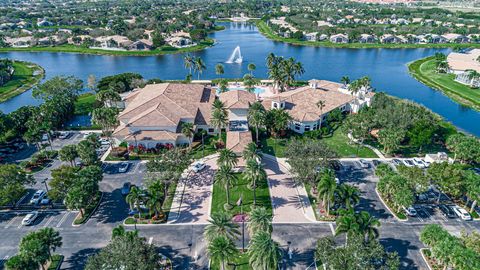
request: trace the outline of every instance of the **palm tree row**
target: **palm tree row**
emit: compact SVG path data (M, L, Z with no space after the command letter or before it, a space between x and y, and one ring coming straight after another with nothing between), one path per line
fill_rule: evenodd
M351 93L353 95L357 94L361 89L369 89L371 86L371 79L367 76L365 76L361 78L353 81L348 84L348 89Z
M267 65L269 78L273 80L275 89L282 91L286 90L288 87L292 86L295 81L295 77L303 75L305 71L301 63L300 62L296 62L294 58L290 58L286 59L280 56L276 56L271 52L267 57L266 61Z
M188 79L191 79L192 73L197 73L197 78L199 81L201 75L206 68L206 66L203 60L199 57L194 57L189 54L187 54L183 56L184 62L184 66L189 72L187 76Z
M259 141L259 128L264 126L266 123L266 115L267 113L263 105L258 101L255 101L249 108L247 118L248 119L248 123L255 128L256 143L260 142Z

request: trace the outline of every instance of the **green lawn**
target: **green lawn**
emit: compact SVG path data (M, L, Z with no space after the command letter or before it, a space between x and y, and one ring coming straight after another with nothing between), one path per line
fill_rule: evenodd
M16 61L12 64L15 70L12 80L9 81L4 85L0 87L0 102L3 102L7 100L28 90L36 84L43 78L44 74L44 70L39 66L35 64L26 62Z
M80 95L75 103L75 115L85 115L90 113L93 111L95 102L95 94L91 93L87 93Z
M356 156L364 158L376 158L377 156L372 150L366 147L360 146L358 148L356 144L350 144L348 138L337 128L331 136L328 136L321 139L327 145L337 152L340 157L351 157ZM261 139L262 147L262 152L279 157L285 157L284 152L289 140L293 137L301 138L305 138L300 135L294 134L287 138L283 138L275 139L270 137Z
M250 270L251 268L249 265L249 258L247 254L245 253L240 253L240 255L228 262L228 265L227 265L225 270ZM220 270L221 266L219 262L212 262L209 269L214 270Z
M428 57L413 62L408 65L410 73L418 80L428 86L441 91L457 102L464 105L480 110L480 89L473 89L463 84L456 82L454 74L444 74L436 72L435 60L434 57Z
M298 45L308 46L323 47L348 48L449 48L453 47L466 48L480 48L480 43L468 43L460 44L454 43L432 44L395 44L373 43L333 43L329 41L312 41L300 40L292 38L285 38L277 35L273 31L264 21L259 20L255 23L260 33L272 40Z
M234 207L228 211L233 215L241 213L241 207L237 206L236 203L243 194L243 212L250 212L251 208L253 205L253 190L248 187L249 182L245 180L240 173L235 174L237 180L235 185L230 188L230 204ZM273 215L268 185L267 180L257 183L258 186L256 190L256 205L264 207L270 211ZM214 182L213 190L212 207L212 213L224 211L224 205L226 202L226 192L224 186Z
M36 47L18 48L10 47L0 48L0 52L13 51L41 52L59 52L74 53L91 54L108 55L131 56L141 56L160 55L191 52L198 51L204 49L214 44L214 40L207 38L206 40L201 42L195 46L184 48L176 48L168 46L164 46L158 49L153 50L149 51L116 51L112 50L92 49L74 45L68 44L56 46Z
M64 257L63 255L55 254L53 254L52 257L52 261L49 267L48 266L48 270L56 270L63 261Z

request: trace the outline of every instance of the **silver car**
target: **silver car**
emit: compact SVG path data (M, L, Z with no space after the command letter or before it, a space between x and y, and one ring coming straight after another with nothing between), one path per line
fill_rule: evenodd
M38 216L38 211L32 211L26 215L22 221L22 225L24 226L28 226L33 224L35 220Z

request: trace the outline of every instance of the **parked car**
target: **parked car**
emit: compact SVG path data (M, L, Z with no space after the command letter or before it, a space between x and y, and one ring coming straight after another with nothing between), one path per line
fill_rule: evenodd
M455 212L454 212L450 206L444 204L440 204L438 208L443 213L441 214L447 218L455 218L456 216Z
M471 220L472 218L470 214L464 209L458 206L452 206L453 210L457 216L461 218L463 220Z
M359 161L362 168L366 169L369 168L369 164L366 160L362 159L359 160Z
M71 132L66 131L62 131L61 133L60 131L58 138L64 140L62 139L67 139L71 134Z
M375 167L381 164L382 164L382 162L378 160L374 159L376 160L372 160L372 162Z
M194 163L193 162L192 169L196 173L201 171L206 167L205 163L198 161Z
M124 173L127 172L130 164L129 162L123 162L119 164L119 166L118 170L120 173Z
M405 211L407 215L413 217L417 215L417 212L415 208L411 206L407 208L404 208Z
M129 182L125 182L122 187L121 192L122 195L128 195L130 192L131 187L131 183Z
M50 205L51 203L51 199L50 199L46 196L48 195L44 196L42 200L40 201L40 205Z
M22 225L27 226L32 225L35 220L38 216L38 211L32 211L26 215L22 221Z
M424 162L421 159L415 158L414 157L412 161L414 165L420 168L426 168L426 166Z
M38 205L41 201L46 195L46 192L43 190L37 190L32 197L30 201L30 204Z
M398 159L392 159L392 163L396 166L402 165L403 163Z
M411 160L405 159L401 161L404 163L402 164L408 167L412 167L415 166L413 162Z

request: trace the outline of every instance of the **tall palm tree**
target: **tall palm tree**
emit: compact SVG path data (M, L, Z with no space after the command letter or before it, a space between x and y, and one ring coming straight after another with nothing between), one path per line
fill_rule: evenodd
M256 69L256 65L253 63L249 63L247 67L248 71L250 71L250 75L254 76L253 75L253 71Z
M329 215L330 207L331 204L334 200L335 191L337 190L337 186L333 172L332 173L331 169L320 174L320 180L318 184L318 195L322 200L323 205L326 210L327 214L328 215Z
M130 209L136 208L136 209L138 212L138 218L142 217L141 216L140 209L140 205L142 197L142 193L140 189L138 187L134 186L133 186L130 191L130 193L126 196L126 200L129 205L130 205Z
M220 79L219 81L217 90L218 94L220 94L228 91L228 80L226 79Z
M45 228L41 229L41 235L42 241L45 245L48 251L48 255L50 260L52 259L52 252L55 252L56 248L58 248L62 246L62 237L61 237L59 232L50 227Z
M211 118L211 124L218 129L219 133L219 140L222 140L222 128L225 128L228 124L228 112L225 107L223 103L219 100L218 99L213 102L213 108Z
M318 100L316 104L316 105L320 110L320 117L319 130L321 126L322 125L323 115L323 108L324 108L326 103L325 102L324 100Z
M364 211L362 211L358 214L356 214L357 222L359 225L359 230L364 236L367 242L371 240L375 239L379 237L379 232L378 228L380 224L379 220L371 216L368 212Z
M257 145L253 142L252 142L248 144L247 145L242 153L243 158L246 160L260 160L262 156L261 152L257 147Z
M226 265L228 261L235 257L239 253L233 241L223 236L218 236L214 238L214 239L210 241L207 247L207 252L210 257L212 261L217 262L221 265L221 270L226 270Z
M254 79L252 75L248 74L245 74L243 78L243 84L246 90L251 93L254 93L255 89L255 85L257 84L256 80Z
M202 59L200 57L196 57L194 60L194 69L197 73L197 78L199 81L200 77L200 76L206 68L206 66Z
M282 109L273 109L267 112L270 114L270 118L274 120L273 121L271 128L274 132L274 136L277 137L280 133L282 131L286 129L287 129L289 123L292 119L288 112Z
M157 219L162 215L163 217L163 203L165 198L164 195L164 188L161 182L159 181L154 181L148 188L148 195L146 199L146 206L148 207L150 214L154 214L155 219Z
M337 216L336 223L335 236L337 236L344 233L346 234L346 241L345 246L349 245L348 244L348 236L354 234L359 233L360 231L360 227L357 220L352 208L348 210L339 210L340 214L338 218Z
M119 236L124 236L126 233L125 227L120 224L121 225L119 225L112 229L112 239Z
M345 184L342 184L338 186L338 196L347 209L351 208L355 205L359 203L360 200L359 189L353 186Z
M224 164L220 166L220 168L216 171L215 176L215 181L224 186L226 193L226 199L227 201L225 205L226 208L231 208L230 201L230 188L234 183L236 179L231 167L228 165Z
M121 101L121 97L120 97L119 93L111 89L106 89L108 90L103 90L98 92L95 96L95 99L100 102L106 107L108 107L112 106L113 102L116 102Z
M250 212L249 223L247 224L249 233L252 236L256 233L261 231L270 233L272 232L272 228L271 224L273 217L266 208L262 207L256 207Z
M258 101L255 101L249 108L247 118L249 124L255 127L255 132L256 140L257 144L259 140L259 127L265 125L266 116L266 112L265 109L262 104Z
M237 223L232 222L232 216L226 212L218 212L212 214L210 219L208 220L209 224L205 227L204 232L204 236L207 241L211 241L218 236L222 236L232 240L238 239L239 235L240 235L239 226Z
M343 82L344 87L346 87L350 82L350 78L347 76L342 76L341 80L340 80L342 84Z
M221 75L224 74L224 67L223 65L219 63L219 65L218 63L215 67L215 72L217 75Z
M273 240L270 233L264 231L260 231L255 234L252 238L249 245L247 252L249 256L249 263L252 268L253 269L270 270L274 270L278 269L280 260L282 255L282 252L278 243Z
M229 166L230 168L234 168L237 164L238 162L238 158L237 156L232 150L228 149L221 149L219 152L219 156L217 160L217 164L220 168L222 165Z
M183 58L184 62L184 66L187 70L188 68L189 75L193 74L192 73L192 70L194 62L193 57L189 54L187 53Z
M255 160L247 160L245 170L243 174L244 174L245 179L249 181L250 182L250 186L253 188L254 200L253 204L256 205L256 189L258 182L267 178L267 174L261 163L260 163Z
M194 127L193 123L186 122L182 122L181 129L182 134L188 138L189 140L189 148L191 148L192 143L192 139L194 135Z

